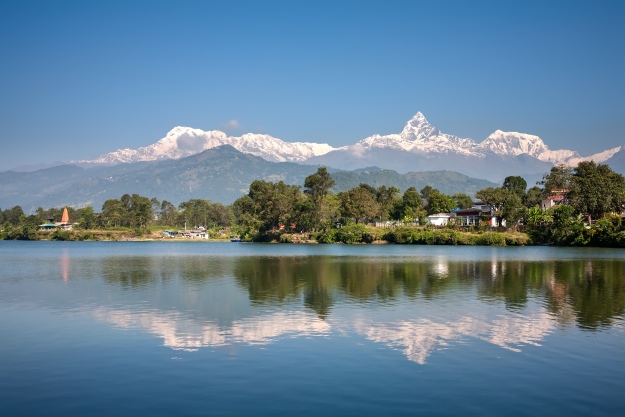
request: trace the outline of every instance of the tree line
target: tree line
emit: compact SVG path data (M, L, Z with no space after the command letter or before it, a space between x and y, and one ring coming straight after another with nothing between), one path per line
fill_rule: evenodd
M398 188L382 186L375 188L365 183L343 192L333 193L334 180L325 168L321 168L305 179L303 187L277 182L257 180L250 184L248 192L228 206L203 199L192 199L176 206L169 201L146 197L135 194L105 201L99 213L91 207L76 209L68 207L70 222L84 229L102 229L125 228L144 229L149 226L225 228L230 227L249 238L258 238L270 232L324 232L346 224L365 224L375 221L391 221L424 224L426 215L473 207L473 198L463 193L447 195L429 185L417 191L413 186L402 193ZM526 181L521 176L508 176L499 187L489 187L475 193L475 197L490 207L499 225L526 230L536 243L614 245L621 237L622 227L619 215L625 207L625 178L605 165L583 161L574 168L562 165L553 167L538 184L528 189ZM8 230L18 238L26 236L49 218L60 222L62 210L58 208L44 209L39 207L34 215L26 216L20 206L0 211L0 219L6 239ZM540 209L540 202L555 192L561 193L561 204L547 210Z

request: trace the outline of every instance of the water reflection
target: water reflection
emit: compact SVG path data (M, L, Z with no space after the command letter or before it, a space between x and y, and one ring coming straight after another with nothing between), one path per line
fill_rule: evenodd
M68 281L69 277L70 259L68 250L65 248L62 253L59 259L61 275L62 278L65 283Z
M137 328L146 330L163 340L163 345L176 350L194 351L202 347L211 347L222 346L234 343L242 343L253 345L270 343L281 337L287 336L292 337L327 335L331 328L329 324L309 314L296 311L277 312L269 315L249 318L235 321L227 328L221 328L214 323L205 323L185 317L178 313L153 311L137 312L130 310L109 310L101 308L95 311L94 315L98 320L105 321L126 329Z
M353 335L400 350L410 360L423 365L434 351L476 339L517 352L527 345L540 346L551 333L575 326L584 331L600 331L622 325L625 312L625 259L582 259L533 261L493 258L457 261L452 255L423 258L398 258L343 256L248 256L241 257L199 256L77 256L66 250L59 254L60 270L68 292L53 298L44 289L25 287L23 292L37 302L59 309L72 309L72 303L83 302L96 319L123 328L143 329L163 340L163 345L175 349L193 350L239 343L251 345L272 343L284 337ZM102 283L107 290L104 295L97 286Z
M553 319L545 314L537 314L524 316L501 316L490 321L486 319L468 316L458 317L455 321L443 322L436 322L429 319L421 319L413 321L403 321L387 324L375 324L357 323L356 330L372 341L386 344L391 347L401 349L408 359L420 364L426 364L426 359L433 351L449 346L451 341L458 340L466 336L480 339L509 350L517 352L522 351L518 346L527 345L541 346L539 342L549 334L554 327Z
M176 312L100 309L95 313L99 319L124 327L141 327L165 340L164 345L176 349L193 349L237 343L254 344L270 343L280 338L353 333L402 351L409 360L423 365L431 352L473 337L518 353L526 345L540 346L541 341L560 326L575 325L587 331L620 324L625 310L624 263L619 260L583 260L536 262L500 260L456 262L440 256L428 262L385 261L380 259L324 257L251 257L228 259L193 257L181 260L150 258L132 258L121 269L104 260L105 282L127 288L179 278L206 291L216 290L211 279L231 276L239 289L244 291L253 310L247 317L223 321L218 312L212 314L184 315ZM179 299L178 311L187 310L184 299ZM345 306L352 304L356 308L345 311ZM340 306L341 312L332 311Z

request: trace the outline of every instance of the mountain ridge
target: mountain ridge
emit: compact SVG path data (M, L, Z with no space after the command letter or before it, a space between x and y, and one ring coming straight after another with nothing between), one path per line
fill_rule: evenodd
M124 194L135 194L167 200L175 204L194 198L200 198L227 204L246 193L251 182L258 180L287 183L302 186L305 178L317 170L316 165L305 165L289 162L269 162L260 157L243 153L228 145L222 145L184 158L121 164L91 168L84 168L73 165L65 165L27 173L9 171L0 173L0 207L5 208L19 205L28 213L33 213L39 206L44 208L70 206L78 208L90 205L98 212L106 199L119 198ZM415 173L410 177L391 170L371 168L366 172L352 173L329 168L330 173L337 178L336 192L352 188L363 182L376 186L382 185L395 186L405 191L407 187L414 186L419 189L426 185L430 185L446 193L462 192L473 195L477 190L496 184L454 173Z
M419 157L429 159L433 162L444 155L477 159L466 164L472 166L478 161L498 164L505 163L506 159L527 155L538 161L554 165L563 164L574 166L581 161L592 160L598 163L605 162L625 148L623 146L605 150L589 156L581 156L577 151L564 149L551 150L539 136L517 132L505 132L498 129L479 143L471 139L445 133L429 123L423 113L417 112L404 126L401 132L385 135L374 134L351 145L340 147L333 147L326 143L300 142L289 142L264 134L247 133L240 136L229 136L218 130L206 131L189 127L178 126L169 131L166 136L153 144L135 149L126 148L105 154L92 160L69 161L73 163L84 165L111 164L181 158L223 145L230 145L239 151L261 157L267 161L276 162L320 163L325 165L328 158L322 157L334 152L350 158L358 158L377 149L386 149L407 152L409 156L418 155L414 160L415 164L419 163ZM426 163L428 169L454 169L442 160L438 168ZM392 168L392 161L380 161L379 165ZM328 165L338 168L342 168L340 160ZM544 165L536 162L532 164L544 169ZM520 174L523 170L509 174ZM415 168L422 169L417 164Z

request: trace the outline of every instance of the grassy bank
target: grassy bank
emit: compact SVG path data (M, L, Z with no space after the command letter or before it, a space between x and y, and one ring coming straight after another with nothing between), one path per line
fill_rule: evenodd
M351 224L341 228L318 232L307 235L272 232L261 235L255 240L265 242L300 243L334 243L357 244L387 243L406 244L449 245L510 246L523 246L533 244L530 238L526 233L508 231L504 232L487 231L483 232L462 232L451 229L430 229L422 227L401 227L392 229L371 227L363 224Z

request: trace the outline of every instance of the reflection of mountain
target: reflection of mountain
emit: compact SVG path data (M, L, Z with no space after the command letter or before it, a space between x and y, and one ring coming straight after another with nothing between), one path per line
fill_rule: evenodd
M326 334L330 331L330 325L309 314L295 311L288 312L284 311L265 316L253 317L235 321L229 328L222 328L212 323L206 323L187 318L176 312L163 312L155 311L135 312L128 310L108 310L104 308L99 308L94 313L95 317L99 320L111 323L123 328L137 328L144 329L164 340L164 346L179 350L196 350L201 347L222 346L235 343L250 344L268 344L281 337L288 336L295 337L321 335Z
M539 342L547 336L555 326L553 318L544 313L534 315L501 316L491 321L469 316L460 318L452 322L438 323L428 319L421 319L414 321L404 321L388 324L372 324L360 323L356 324L356 330L370 340L388 345L395 348L400 348L409 360L423 365L432 351L448 346L450 341L459 339L464 336L478 338L506 349L518 352L522 351L517 346L527 344L539 346Z
M332 325L308 313L293 311L284 311L234 321L230 326L222 327L210 322L201 322L174 312L117 310L113 309L99 308L94 311L95 318L125 328L136 328L143 329L163 339L163 345L176 350L194 351L199 348L243 344L251 345L272 343L284 337L320 336L330 334L332 327L339 328L343 334L356 331L372 341L382 343L394 348L401 348L409 360L423 364L431 353L462 337L474 337L516 352L520 352L519 346L526 344L540 346L539 342L550 333L556 324L553 318L544 312L532 315L500 315L491 320L464 315L453 321L438 322L428 319L408 320L390 323L376 323L376 312L372 311L354 322L341 318L335 318Z
M187 282L202 286L219 277L233 276L238 288L245 290L252 306L283 305L301 304L315 311L319 318L328 318L334 305L345 297L360 302L392 302L402 297L435 299L454 289L477 288L477 298L488 303L504 302L507 309L516 313L525 307L531 297L540 296L548 310L563 323L574 321L584 330L613 325L614 319L625 312L625 282L617 278L625 275L625 263L614 260L602 260L574 259L562 261L527 262L515 260L507 261L457 261L442 257L418 261L390 262L382 259L338 258L326 256L304 257L254 257L230 258L192 257L168 257L159 259L141 257L107 258L89 267L90 272L104 277L105 282L130 289L148 286L155 280L165 282L180 278Z
M371 341L402 350L409 360L424 364L433 351L473 337L516 352L524 345L536 345L558 327L575 325L582 330L595 331L621 325L625 308L625 262L619 258L587 259L570 259L532 262L502 257L510 248L488 250L490 255L475 261L473 248L459 248L451 255L436 249L436 256L422 256L423 248L413 247L362 248L379 254L374 256L301 255L305 253L342 253L342 247L316 246L310 249L299 246L286 246L280 248L294 256L251 256L219 255L218 244L206 246L183 245L189 253L201 247L202 254L181 253L179 245L159 244L158 256L125 255L128 245L114 246L122 249L107 256L96 255L106 244L93 243L88 247L97 249L76 255L78 246L67 246L53 256L60 263L32 262L38 253L19 254L30 267L27 280L22 272L4 271L15 299L31 300L55 311L88 311L99 320L125 328L138 328L162 338L164 345L173 349L193 350L213 346L268 344L289 337L361 334ZM247 253L255 246L225 244L228 251ZM378 255L386 250L413 251L411 256ZM273 253L273 246L262 246L257 250ZM67 277L67 285L54 286ZM0 301L7 299L5 291L0 293ZM51 259L47 254L39 260Z

